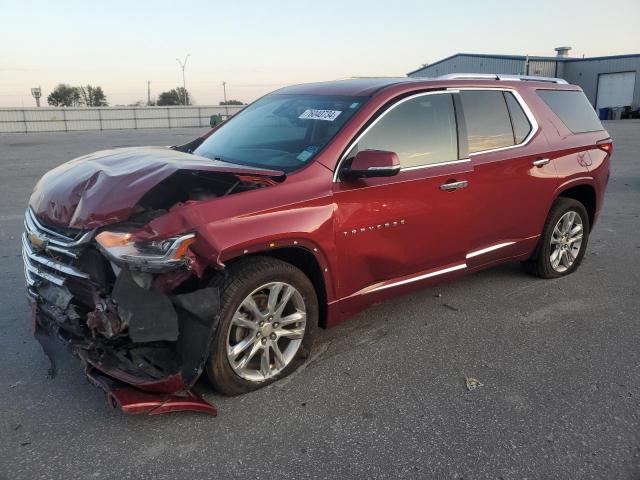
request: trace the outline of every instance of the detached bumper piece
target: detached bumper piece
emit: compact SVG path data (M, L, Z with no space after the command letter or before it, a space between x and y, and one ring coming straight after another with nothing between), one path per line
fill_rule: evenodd
M188 391L181 394L154 393L137 389L106 375L93 367L88 366L85 373L92 384L100 388L106 392L108 405L113 408L119 408L126 414L140 414L157 415L167 413L185 411L195 411L217 416L217 408L192 391Z

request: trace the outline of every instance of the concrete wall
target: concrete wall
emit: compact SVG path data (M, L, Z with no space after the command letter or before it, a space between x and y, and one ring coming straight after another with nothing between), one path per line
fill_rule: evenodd
M205 127L209 126L210 115L221 115L224 119L241 110L243 106L176 106L172 107L131 107L59 108L44 107L40 108L0 108L0 133L26 133L62 131L133 129L188 127Z

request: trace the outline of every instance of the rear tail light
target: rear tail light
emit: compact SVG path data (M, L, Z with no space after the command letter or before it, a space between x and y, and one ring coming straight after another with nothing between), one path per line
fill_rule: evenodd
M611 139L606 139L608 140L604 140L597 142L597 147L602 150L609 154L611 154L613 150L613 143Z

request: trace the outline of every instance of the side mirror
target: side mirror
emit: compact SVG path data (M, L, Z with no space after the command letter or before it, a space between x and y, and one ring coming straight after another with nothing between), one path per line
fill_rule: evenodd
M394 152L378 150L364 150L357 153L353 159L350 166L343 171L343 175L346 179L351 180L359 178L380 177L388 177L396 175L400 170L401 166L399 160L398 155Z

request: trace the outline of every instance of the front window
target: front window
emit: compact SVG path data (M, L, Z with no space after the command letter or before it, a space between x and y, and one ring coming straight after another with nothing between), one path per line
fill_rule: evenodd
M438 93L417 96L397 104L383 115L351 149L346 158L353 158L359 150L383 150L395 152L398 156L402 168L409 168L458 160L458 148L456 118L452 94Z
M238 114L209 137L193 152L197 155L243 165L284 171L288 173L296 170L308 163L321 151L362 105L367 98L338 96L273 94L260 99Z

